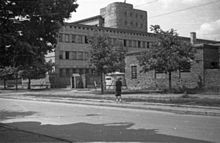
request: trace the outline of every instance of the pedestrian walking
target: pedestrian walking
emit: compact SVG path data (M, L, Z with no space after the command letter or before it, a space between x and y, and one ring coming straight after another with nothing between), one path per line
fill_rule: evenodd
M121 95L121 91L122 85L121 78L118 78L115 84L116 88L115 86L115 90L116 102L122 102Z

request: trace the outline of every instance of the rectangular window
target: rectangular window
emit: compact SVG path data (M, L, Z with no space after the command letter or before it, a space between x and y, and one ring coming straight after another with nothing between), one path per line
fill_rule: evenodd
M137 79L137 66L131 66L131 79Z
M143 24L140 24L140 28L143 28Z
M77 35L77 43L82 43L82 36L81 35Z
M59 51L59 59L63 59L63 51Z
M76 59L80 60L83 60L83 52L82 51L78 51L77 54L78 58Z
M70 75L70 69L68 68L66 68L66 76L69 77Z
M65 34L65 42L69 42L69 34Z
M89 37L85 36L85 41L86 45L88 42L88 38Z
M147 42L147 48L150 48L150 42Z
M113 38L113 45L116 45L117 43L117 39L115 38Z
M76 35L73 35L72 33L72 41L70 42L75 43L76 41Z
M207 69L219 69L219 64L220 66L219 61L220 58L219 53L219 48L215 46L205 45L204 48L204 68Z
M63 34L61 32L59 35L59 42L63 42Z
M127 40L124 39L123 42L124 47L127 47Z
M191 68L191 63L189 62L182 62L180 65L180 72L190 72Z
M132 47L132 40L129 40L128 42L128 46L131 47Z
M89 53L88 52L84 52L84 59L85 61L89 59Z
M65 51L65 59L67 59L68 61L69 57L69 51Z
M65 76L63 74L63 69L60 69L59 72L59 76L61 77Z
M136 40L133 40L133 47L137 47L136 44L137 43Z
M138 41L138 48L141 48L141 41Z
M72 60L77 60L77 52L76 51L72 51Z

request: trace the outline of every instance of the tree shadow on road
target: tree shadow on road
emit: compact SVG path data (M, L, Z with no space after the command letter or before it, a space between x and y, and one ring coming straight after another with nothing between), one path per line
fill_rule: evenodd
M11 119L19 117L21 117L21 118L26 116L30 116L36 113L37 112L27 111L29 112L17 111L7 111L3 110L1 111L0 112L0 121L7 120L7 119Z
M172 143L212 143L207 141L206 141L187 138L161 134L155 129L131 129L131 127L135 124L131 123L124 122L105 124L99 124L79 123L63 125L41 125L41 123L37 122L19 122L15 123L11 123L7 125L15 126L21 129L39 133L57 137L59 138L80 142L103 142L101 141L110 142L158 142L163 143L167 142Z

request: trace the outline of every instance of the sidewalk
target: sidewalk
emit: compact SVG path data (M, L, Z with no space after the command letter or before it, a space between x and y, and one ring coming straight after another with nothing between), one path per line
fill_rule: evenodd
M220 107L201 106L193 105L171 104L156 103L146 102L138 102L138 100L142 100L145 98L154 97L158 98L167 97L176 97L181 95L175 94L165 94L167 95L159 94L132 94L122 95L124 102L120 103L116 103L113 98L115 98L113 94L107 94L103 95L95 94L92 92L88 90L79 90L59 89L55 89L57 90L35 91L28 91L8 92L4 92L0 93L0 98L7 98L23 100L32 100L46 102L56 102L72 104L82 104L87 105L102 106L122 108L132 109L145 110L152 110L157 111L170 112L180 114L198 115L213 116L220 116ZM138 99L134 102L130 101L131 98L136 99ZM204 99L208 97L203 95ZM220 98L218 97L220 96L216 96L215 98ZM210 97L214 98L214 95ZM195 96L200 96L198 95L192 95Z

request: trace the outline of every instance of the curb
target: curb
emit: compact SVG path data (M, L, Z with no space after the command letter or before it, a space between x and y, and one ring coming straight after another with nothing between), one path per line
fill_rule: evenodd
M27 100L35 101L48 102L61 103L74 104L78 104L95 106L114 107L118 108L122 108L140 110L152 110L156 111L169 112L179 114L194 115L213 116L220 116L220 111L219 109L219 113L215 112L213 112L213 108L210 108L212 109L206 107L202 109L208 110L207 109L212 111L196 111L190 110L190 108L195 109L201 109L201 107L199 105L198 107L194 106L185 106L181 105L181 106L174 104L165 105L160 103L158 104L146 103L142 104L126 103L122 103L108 102L112 100L101 100L93 99L85 100L87 99L78 98L73 101L73 100L64 99L60 98L27 98L23 96L16 97L12 96L8 97L2 96L0 98L7 99ZM171 108L175 108L175 107L180 108L177 110ZM167 108L162 108L165 107Z

